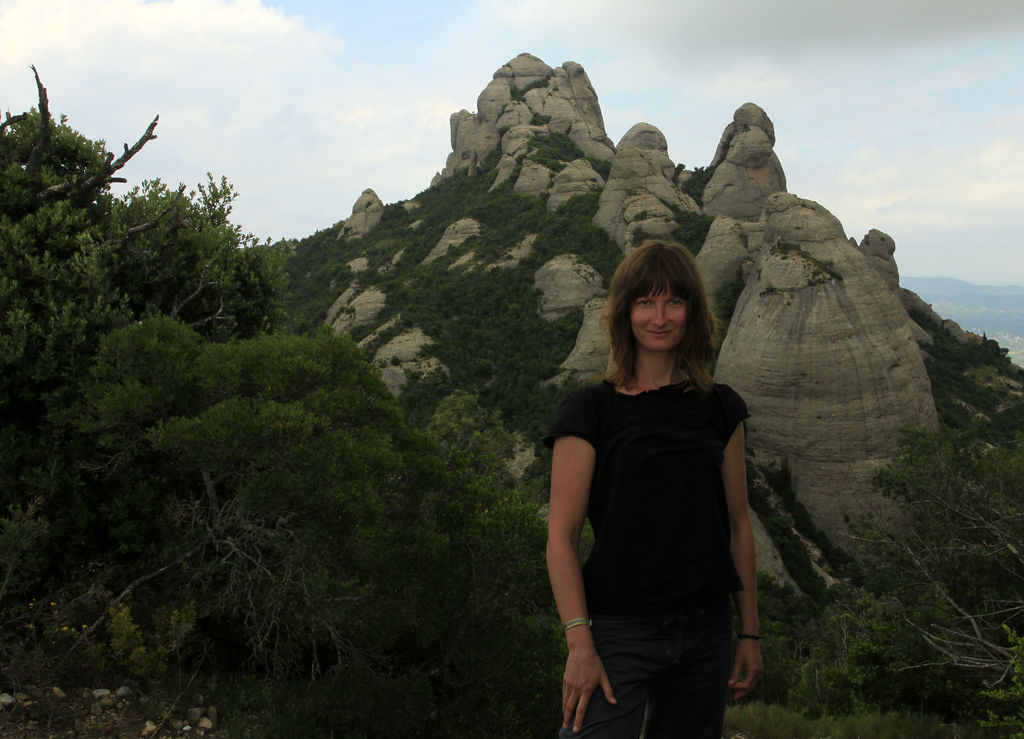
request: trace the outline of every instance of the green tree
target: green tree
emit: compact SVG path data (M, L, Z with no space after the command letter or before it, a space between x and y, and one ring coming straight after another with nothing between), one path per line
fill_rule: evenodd
M118 200L109 192L119 170L154 137L155 118L137 142L119 156L106 152L104 143L88 140L50 114L46 90L36 76L40 107L0 122L0 445L0 514L8 524L31 509L45 555L32 557L35 576L19 567L23 586L36 577L65 578L93 540L106 534L83 535L85 529L101 530L107 500L102 469L96 468L96 439L78 422L82 385L100 340L115 329L153 315L170 315L195 326L207 337L252 336L275 325L283 275L279 253L245 235L228 221L233 192L227 183L210 181L195 193L170 193L161 183L149 183Z
M504 427L499 413L482 409L478 404L478 397L462 391L457 391L440 402L427 427L427 431L437 440L451 465L472 475L489 478L500 488L510 489L515 486L513 476L510 471L508 453L516 447L515 436Z
M117 170L152 138L156 123L118 159L49 116L45 90L40 83L40 110L9 118L0 126L0 370L0 550L7 556L0 583L0 660L16 674L34 658L32 634L86 631L56 657L90 658L94 668L129 671L140 678L157 676L170 653L284 680L316 678L308 715L311 731L325 735L453 736L500 723L513 735L536 736L557 712L559 636L543 574L544 525L538 511L495 475L486 442L458 463L428 435L409 428L397 404L353 341L324 330L309 338L268 334L277 317L281 251L259 244L229 222L232 188L212 179L190 194L149 181L119 200L108 192ZM552 717L535 710L549 704Z
M361 696L358 704L335 706L322 716L324 734L367 731L366 715L385 715L379 734L401 730L405 736L459 735L486 718L513 726L520 736L533 735L543 719L529 709L540 701L557 707L558 634L543 576L544 526L537 509L471 466L449 465L434 440L407 427L395 401L350 338L335 338L327 327L311 338L275 335L224 343L203 342L195 331L167 318L156 318L117 331L103 340L89 387L90 431L103 440L109 491L124 490L125 507L115 514L124 547L152 535L159 542L126 562L110 559L108 597L118 604L128 598L173 611L195 602L200 625L196 639L216 637L215 656L235 655L256 672L286 679L311 674ZM152 489L146 511L152 530L138 533L140 490ZM389 701L405 691L420 698L397 706Z
M112 231L121 235L109 244L111 277L115 286L125 295L133 317L168 315L196 328L203 336L221 340L233 337L251 337L274 328L283 318L278 301L283 288L283 251L261 243L229 220L236 191L224 177L218 183L209 174L207 182L185 196L183 187L174 192L159 180L148 181L112 203Z
M992 446L984 442L979 429L954 430L946 428L935 431L907 430L890 465L876 476L877 487L898 504L901 517L897 526L867 525L863 537L868 563L874 566L866 581L872 589L890 591L900 604L902 615L931 648L917 663L922 667L933 664L955 667L963 679L976 681L990 688L1003 685L1013 676L1013 646L1006 641L1005 625L1019 632L1024 625L1024 487L1024 452L1014 446Z
M864 712L886 712L902 710L930 713L956 720L978 709L975 687L962 679L953 666L936 664L927 642L908 619L902 602L891 596L873 593L857 587L839 585L832 588L827 597L828 601L815 619L800 630L805 653L794 664L795 676L786 702L799 706L815 715L837 715Z
M112 287L103 245L111 202L108 185L113 173L152 135L152 128L119 160L104 156L101 145L84 139L62 122L55 125L49 115L45 89L39 84L40 111L10 117L0 125L0 386L0 442L5 450L0 467L0 508L41 497L74 493L63 454L64 410L73 402L75 382L80 378L100 335L130 318L125 301Z

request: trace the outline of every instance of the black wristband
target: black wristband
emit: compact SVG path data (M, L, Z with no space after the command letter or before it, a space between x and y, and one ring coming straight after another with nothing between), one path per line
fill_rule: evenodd
M741 633L737 633L737 639L745 639L760 640L761 636L759 635Z

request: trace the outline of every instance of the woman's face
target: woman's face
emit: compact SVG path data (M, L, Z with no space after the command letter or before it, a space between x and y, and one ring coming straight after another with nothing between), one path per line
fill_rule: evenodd
M667 292L657 295L651 294L634 299L631 309L631 328L638 345L638 351L663 352L674 352L684 336L687 313L686 300Z

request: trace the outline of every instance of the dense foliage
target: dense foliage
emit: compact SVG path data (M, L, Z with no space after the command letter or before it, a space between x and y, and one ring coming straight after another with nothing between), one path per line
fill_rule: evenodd
M51 526L43 539L45 555L39 555L41 573L64 575L93 552L82 541L104 536L95 515L105 492L95 470L85 463L95 439L76 425L83 382L101 338L110 331L153 315L169 315L187 322L209 339L250 336L272 327L279 317L277 305L282 284L278 254L226 222L234 194L226 183L209 183L196 193L170 193L159 181L118 200L108 190L114 173L152 137L156 120L136 145L118 160L49 115L44 90L40 85L40 110L7 119L0 130L0 165L3 171L0 204L0 420L0 510L30 506L45 511Z
M490 483L487 465L462 475L427 436L408 429L392 397L350 340L337 340L326 330L312 338L269 336L226 344L209 344L171 319L154 319L109 335L100 349L88 394L95 432L107 441L105 453L124 462L125 487L137 490L151 478L174 481L145 520L174 523L175 535L148 567L178 560L189 567L162 576L156 592L139 585L132 602L153 604L171 584L174 604L192 603L202 635L215 638L219 656L241 656L247 668L284 678L306 674L323 675L351 702L346 711L335 705L323 730L344 733L359 730L366 711L389 715L380 725L407 735L434 736L465 721L453 698L478 695L494 718L555 684L544 657L557 647L540 560L544 531L535 509L520 502L514 492ZM510 670L522 675L521 696L495 701L489 694ZM420 698L386 709L387 698L402 690ZM504 652L494 640L511 638L524 649ZM144 468L130 457L144 454L149 458Z
M992 447L983 442L978 430L941 429L934 431L908 430L890 464L878 473L877 484L897 509L886 518L863 519L855 526L858 560L831 569L846 574L844 581L825 589L809 578L809 562L792 554L793 541L779 534L778 513L763 513L757 484L751 498L805 596L765 580L761 584L763 642L768 669L760 689L760 699L797 709L810 717L912 711L941 716L945 722L986 721L995 726L1019 726L1021 653L1017 635L1024 629L1024 565L1018 545L1024 538L1024 452L1015 446ZM785 477L779 469L767 477L784 498Z
M1013 651L1005 630L1024 634L1024 554L1019 547L1024 538L1024 452L1017 445L991 446L975 428L966 430L943 429L933 433L909 429L891 465L877 475L877 485L900 506L902 524L898 532L875 526L864 536L871 543L867 561L874 564L877 588L882 587L899 599L940 663L959 667L961 672L990 686L1007 683L1012 673Z
M0 690L14 692L23 684L130 678L154 687L180 671L233 682L243 675L275 680L285 695L300 684L305 724L314 735L458 736L475 732L481 721L507 727L510 735L531 737L550 724L557 705L559 635L543 573L544 527L536 506L522 501L494 452L491 417L470 398L453 398L427 419L437 438L414 429L354 342L324 329L301 336L271 333L280 317L283 249L258 243L229 222L232 188L212 179L188 195L151 181L117 199L108 190L121 161L49 116L40 84L40 110L7 119L0 129L0 362L0 555ZM132 157L153 137L154 123L130 153Z

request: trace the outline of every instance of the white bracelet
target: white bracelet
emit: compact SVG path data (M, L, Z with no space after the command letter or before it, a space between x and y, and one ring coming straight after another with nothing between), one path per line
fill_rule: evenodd
M589 626L592 624L591 620L588 618L584 618L575 618L570 620L564 624L564 630L567 631L575 627L584 625Z

